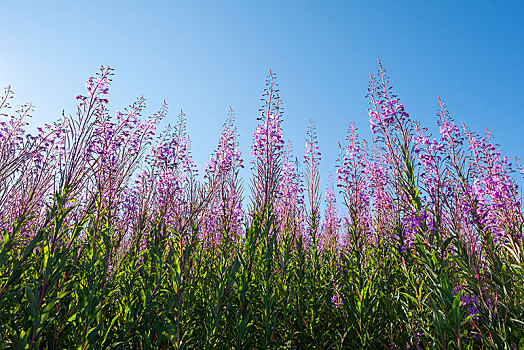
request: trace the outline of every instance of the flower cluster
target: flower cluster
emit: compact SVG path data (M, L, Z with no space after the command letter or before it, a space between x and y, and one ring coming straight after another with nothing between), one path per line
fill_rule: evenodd
M280 124L280 120L278 114L270 114L268 118L258 125L254 133L254 143L252 151L252 157L262 157L271 152L277 152L283 149L284 145L282 130Z
M379 129L386 129L395 125L396 124L400 125L404 122L409 119L409 114L405 110L404 105L400 103L398 99L392 99L378 102L379 110L369 110L369 116L370 126L373 134L377 133Z
M459 307L465 308L467 316L471 316L473 320L477 319L478 321L479 316L479 312L478 308L479 304L478 298L476 296L465 291L464 287L458 284L453 291L453 295L457 295L461 292L460 298L461 302Z
M234 242L238 242L240 238L243 221L242 200L241 185L238 178L240 169L243 168L243 161L240 150L238 149L237 134L237 130L234 124L233 112L231 108L229 118L224 124L222 133L219 140L218 146L211 156L205 170L205 175L210 195L208 207L205 217L205 223L202 238L206 244L216 245L222 241Z
M284 151L284 143L281 125L281 120L282 110L274 73L270 71L267 80L264 98L264 104L261 109L262 115L259 119L261 122L257 127L254 133L254 141L252 151L253 176L252 191L252 199L254 207L262 211L274 205L279 196L279 186L282 174L281 168L281 164Z
M336 172L338 185L343 196L348 215L344 219L344 223L349 233L348 237L345 237L346 245L354 245L354 249L363 242L368 240L370 232L370 223L371 225L369 206L370 204L368 190L369 186L366 171L367 160L365 148L361 144L357 134L357 130L352 123L348 132L348 145L343 149L339 144L340 150L339 165Z
M322 234L320 242L320 251L323 252L329 250L337 252L338 251L339 235L340 222L340 218L337 211L337 207L336 196L332 189L327 189L325 196L325 212L321 230Z

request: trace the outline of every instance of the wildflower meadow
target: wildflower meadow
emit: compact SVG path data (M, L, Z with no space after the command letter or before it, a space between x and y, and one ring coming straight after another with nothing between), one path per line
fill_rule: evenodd
M205 169L199 169L193 161L185 114L181 111L170 126L159 128L169 112L165 104L153 115L146 116L144 97L116 113L107 110L114 71L106 66L86 81L84 93L76 96L77 110L29 134L24 129L33 110L30 103L11 110L12 89L7 86L0 101L0 349L469 349L524 349L524 294L523 209L518 180L523 167L503 155L489 131L480 134L455 121L440 98L435 101L439 134L431 136L425 127L412 118L391 86L380 61L377 75L371 75L367 95L372 139L363 140L350 120L346 140L340 142L338 164L322 164L332 168L332 179L321 179L322 151L318 144L314 121L309 120L304 149L295 154L282 132L283 110L275 73L269 72L263 94L258 127L254 130L251 155L240 154L234 111L230 110ZM250 171L249 179L239 176L243 167Z

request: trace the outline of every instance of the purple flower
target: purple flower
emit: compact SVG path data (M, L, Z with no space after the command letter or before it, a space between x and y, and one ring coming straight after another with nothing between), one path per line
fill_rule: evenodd
M466 309L467 316L473 316L472 319L474 320L478 320L478 316L479 312L478 307L479 304L478 299L476 296L465 291L464 287L457 285L453 291L453 295L457 295L462 292L461 298L461 302L460 306Z
M334 293L331 299L331 303L332 302L334 307L337 308L341 307L343 305L343 301L344 295L340 290L338 284L335 284L333 290L334 288Z

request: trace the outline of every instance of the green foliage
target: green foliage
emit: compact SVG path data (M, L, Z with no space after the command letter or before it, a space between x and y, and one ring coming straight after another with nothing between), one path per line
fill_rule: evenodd
M277 237L276 222L270 210L253 215L242 242L229 241L227 230L217 245L207 246L197 239L198 227L189 234L154 226L141 237L136 237L127 249L119 249L119 235L112 226L110 213L65 221L72 205L57 197L36 235L28 242L21 241L22 219L10 230L4 230L0 254L0 335L1 349L96 349L128 348L151 349L235 349L258 348L280 349L303 348L319 349L436 348L462 349L523 347L523 301L524 291L522 246L516 245L500 249L492 248L483 274L477 273L478 266L461 246L459 238L453 237L438 245L429 245L420 237L412 249L404 251L384 244L372 244L367 241L351 242L348 246L360 247L359 251L344 248L339 252L319 251L292 239L292 232L281 238ZM466 294L478 297L477 311L473 314L461 303ZM334 296L340 298L341 304L334 303ZM454 290L459 284L464 288L459 291ZM359 241L359 235L348 235Z

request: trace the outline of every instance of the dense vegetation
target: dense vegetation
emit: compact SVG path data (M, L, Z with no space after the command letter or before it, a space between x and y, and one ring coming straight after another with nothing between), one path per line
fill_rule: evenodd
M341 145L334 187L327 188L323 197L320 187L320 156L314 126L310 123L303 159L296 160L283 140L281 125L282 111L274 74L269 72L259 125L255 132L250 165L252 177L245 185L238 175L243 163L236 139L237 135L232 111L200 182L192 160L183 112L177 124L156 135L157 124L167 113L166 105L152 117L143 117L144 98L111 117L106 106L112 71L106 67L87 81L85 95L78 95L78 112L26 136L23 128L33 107L24 104L16 113L9 114L10 87L0 101L1 120L0 129L0 348L98 349L105 348L162 349L171 348L280 349L407 348L421 349L524 348L524 299L523 210L513 173L516 168L501 153L488 132L484 137L454 123L440 99L438 118L440 134L436 139L410 117L391 90L385 70L379 65L379 74L371 77L368 98L373 141L364 143L351 125L345 145Z

